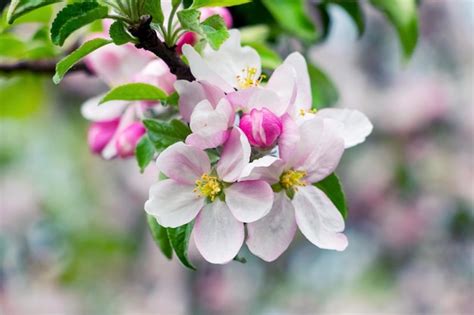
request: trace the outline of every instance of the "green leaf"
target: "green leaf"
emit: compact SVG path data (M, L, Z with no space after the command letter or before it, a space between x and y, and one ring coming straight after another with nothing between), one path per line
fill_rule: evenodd
M337 5L341 7L352 19L356 26L357 27L359 36L360 36L364 33L365 29L365 17L361 6L358 1L354 0L327 0L327 3L329 3Z
M175 143L180 141L184 141L191 132L188 125L179 120L174 119L169 122L162 121L151 119L144 119L143 122L148 131L148 135L156 150L160 151Z
M153 19L152 18L153 23L157 23L160 24L164 22L164 17L161 5L161 0L145 0L144 3L144 9L147 14L151 15Z
M9 8L7 15L7 20L9 24L12 24L16 19L25 14L29 12L48 5L56 3L61 2L61 0L13 0Z
M416 47L419 33L418 26L418 20L416 0L371 0L372 5L381 11L386 16L396 29L402 48L405 61L411 57Z
M319 68L312 64L308 63L308 70L311 82L311 86L313 99L313 108L317 109L321 107L328 107L334 105L338 101L339 97L339 93L335 85L325 73Z
M195 32L201 34L200 18L201 12L197 10L193 9L185 9L187 10L182 10L177 13L178 19L182 27L187 30Z
M195 222L192 222L176 228L167 228L168 235L171 245L182 264L189 269L196 270L196 269L188 259L188 251L189 241L194 223Z
M145 100L154 101L158 101L165 100L167 96L166 92L152 85L144 83L131 83L127 84L121 85L112 89L104 96L100 102L100 104L104 103L108 101L117 100L136 101Z
M323 191L336 207L344 218L347 219L348 211L344 191L339 179L335 173L333 173L321 181L315 184L314 185L318 188Z
M313 23L307 13L304 0L262 0L262 2L282 28L304 40L312 41L317 39L318 33Z
M156 221L155 217L147 214L147 220L150 231L152 235L153 239L162 252L168 259L172 258L173 251L168 235L167 229L163 227Z
M264 68L273 69L277 68L282 62L282 60L278 53L273 50L264 43L260 43L254 42L252 43L247 43L247 44L255 49L261 57L262 65Z
M223 19L220 15L213 15L205 20L205 21L201 23L201 28L205 38L213 49L216 50L229 38L229 34L225 23Z
M192 5L191 8L195 9L205 7L228 7L242 4L247 3L253 1L251 0L194 0Z
M5 117L18 119L28 117L37 112L38 110L45 101L45 91L43 81L37 76L30 74L22 74L9 77L0 77L0 98L1 102L0 109L0 118L5 118Z
M4 34L0 34L0 57L16 58L18 59L24 57L25 54L28 48L26 44L16 37L11 34L6 33Z
M126 30L125 24L121 21L115 21L111 26L110 25L109 34L115 45L121 45L125 44L129 42L134 42L135 39L129 34Z
M100 38L96 38L86 42L73 52L58 62L56 66L56 72L53 78L53 83L57 84L61 81L65 74L79 61L84 57L90 53L103 46L110 43L112 41Z
M165 102L167 106L177 106L179 101L179 96L177 92L175 92L168 96L168 97Z
M153 144L149 138L147 134L141 138L136 147L136 157L141 173L143 173L145 169L148 165L153 159L155 151Z
M105 18L108 13L108 8L100 5L96 2L92 1L87 1L83 2L80 2L69 4L58 13L51 27L51 37L54 44L61 46L63 45L68 36L78 29L96 20Z

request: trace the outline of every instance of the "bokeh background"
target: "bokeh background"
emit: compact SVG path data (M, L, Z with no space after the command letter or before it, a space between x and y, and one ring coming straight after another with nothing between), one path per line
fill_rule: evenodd
M26 75L16 78L21 81L2 93L0 98L11 98L30 105L14 118L2 118L0 125L0 314L359 314L474 314L474 79L474 0L428 0L420 6L420 38L413 59L403 62L394 29L372 8L366 7L366 32L360 39L349 17L338 6L331 7L332 29L325 43L311 48L309 57L328 73L337 86L340 94L337 106L359 109L368 115L376 127L367 142L346 152L338 170L346 191L350 212L346 230L351 245L342 253L317 249L299 234L287 252L274 263L265 263L242 249L247 264L235 262L222 266L205 263L193 247L190 256L199 269L195 273L183 268L176 259L169 261L159 252L148 233L143 205L150 185L157 177L152 166L141 175L134 160L105 161L89 153L86 142L87 123L80 115L80 103L106 88L94 78L78 75L70 76L58 89L46 80L37 88L22 94L23 87L36 86L37 77ZM279 45L282 54L292 49L291 40Z

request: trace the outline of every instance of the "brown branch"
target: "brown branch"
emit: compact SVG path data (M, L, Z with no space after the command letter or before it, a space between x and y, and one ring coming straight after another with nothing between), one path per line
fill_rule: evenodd
M41 60L36 61L23 61L15 63L4 64L0 64L0 73L28 72L42 74L54 75L57 61L53 60L47 60L49 61ZM92 71L83 63L79 63L69 70L69 72L84 72L88 74L92 74Z
M185 64L176 51L175 47L167 47L158 37L156 31L152 29L150 25L152 20L151 16L142 16L139 24L129 27L129 30L132 35L138 38L139 42L136 46L138 48L142 48L153 53L165 62L169 66L170 70L178 79L192 81L195 79L190 70L189 66Z

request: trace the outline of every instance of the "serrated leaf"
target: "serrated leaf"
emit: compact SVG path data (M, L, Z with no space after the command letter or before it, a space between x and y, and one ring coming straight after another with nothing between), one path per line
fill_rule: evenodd
M304 40L308 40L309 41L317 39L318 33L314 25L308 15L305 6L305 0L262 0L262 2L282 28Z
M209 7L228 7L242 4L251 2L253 0L194 0L192 5L191 8L198 9L196 8Z
M110 27L109 31L109 35L113 41L115 45L122 45L134 41L134 39L126 30L125 24L121 21L115 21Z
M153 159L155 151L153 144L149 138L147 134L141 138L136 147L135 152L137 162L141 172L143 173L143 172L148 165Z
M339 179L335 173L332 173L324 179L314 185L318 188L323 191L336 207L344 218L347 219L348 211L344 191Z
M201 23L202 32L209 44L215 51L229 38L229 34L225 23L223 19L220 15L213 15Z
M175 143L180 141L184 141L191 131L187 125L181 121L176 119L169 122L162 121L151 119L144 119L143 122L148 131L148 135L156 150L160 151Z
M334 105L338 101L339 97L339 92L334 84L325 72L321 69L310 63L308 63L308 70L311 82L311 86L313 99L313 108L317 109L323 107L328 107Z
M56 66L56 72L53 78L53 83L57 84L61 81L65 74L79 61L87 55L92 52L99 48L112 42L112 41L100 38L96 38L86 42L73 52L58 62Z
M60 2L63 0L13 0L8 10L7 17L8 24L12 24L16 19L25 14L29 12L48 5Z
M144 7L145 13L151 15L153 23L157 23L160 24L164 22L164 17L161 5L161 0L145 0L144 5Z
M147 220L148 224L152 237L156 244L160 249L163 254L169 259L173 258L172 257L173 251L168 235L167 229L159 224L153 216L147 214Z
M112 89L104 96L100 102L100 104L110 101L114 100L137 101L145 100L152 101L158 101L165 100L167 96L166 92L152 85L144 83L130 83L128 84L121 85Z
M108 8L100 5L94 1L86 1L84 2L79 2L70 4L63 8L57 15L53 22L51 29L51 37L54 44L61 46L63 45L68 36L78 29L96 20L105 18L108 13Z
M409 59L413 53L416 47L419 33L418 26L418 17L417 13L416 0L393 0L389 1L385 0L371 0L372 5L382 12L394 26L398 34L399 40L401 44L404 58Z
M192 31L201 34L202 31L200 25L200 20L201 12L197 10L193 9L185 9L187 10L182 10L177 13L178 19L182 27L186 30Z
M188 253L189 241L193 227L194 223L193 221L177 228L167 228L168 234L169 239L172 247L176 255L184 266L195 271L196 269L188 259Z

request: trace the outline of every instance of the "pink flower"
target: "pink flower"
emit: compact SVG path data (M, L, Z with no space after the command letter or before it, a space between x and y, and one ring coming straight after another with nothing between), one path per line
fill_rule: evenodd
M175 91L173 86L176 80L176 76L170 72L169 68L163 60L157 59L150 62L139 72L134 76L134 82L140 82L150 84L158 87L167 93L171 94Z
M221 264L228 262L237 255L244 240L244 222L254 222L266 215L273 205L273 193L269 184L261 180L247 180L239 181L241 173L248 163L250 158L250 146L245 136L239 129L235 127L223 148L221 157L216 166L212 167L206 152L195 147L180 142L171 146L161 153L157 160L157 168L169 178L158 182L151 187L149 200L145 204L145 211L156 218L159 224L165 227L176 227L186 224L195 219L193 234L197 249L208 262Z
M95 122L90 125L88 132L88 144L90 149L93 153L100 154L107 144L112 138L119 124L119 120L117 119L111 121Z
M118 156L125 158L130 157L134 155L136 146L140 139L145 134L146 130L141 122L134 122L121 131L117 136L115 140L115 145Z
M262 149L271 148L276 142L282 131L282 124L280 119L266 108L259 109L252 109L249 114L245 114L241 117L239 126L248 138L251 145Z

